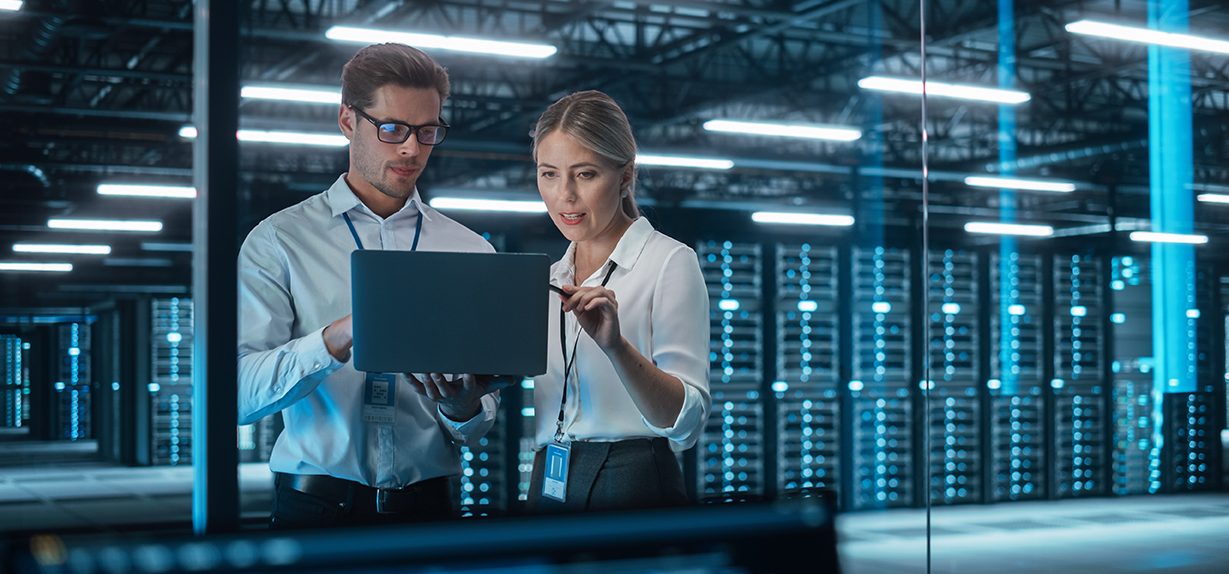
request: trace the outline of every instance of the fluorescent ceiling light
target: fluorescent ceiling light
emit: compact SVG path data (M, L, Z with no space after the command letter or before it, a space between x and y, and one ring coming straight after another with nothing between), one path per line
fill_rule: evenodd
M848 142L858 140L861 136L861 132L857 129L810 124L759 122L715 119L707 121L703 124L704 130L745 135L777 136L784 137Z
M162 222L154 220L123 220L101 219L81 219L53 218L48 220L48 228L55 229L97 231L123 231L146 232L158 232L162 230L163 226Z
M375 43L401 43L423 49L436 49L469 53L522 58L542 59L554 55L558 50L553 45L529 43L488 40L455 36L401 32L344 26L333 26L326 31L325 36L333 41L356 43L367 45Z
M1181 33L1166 32L1145 27L1126 26L1084 19L1065 25L1066 30L1072 33L1113 39L1123 41L1225 54L1229 54L1229 41Z
M775 212L760 211L752 213L752 221L759 223L830 226L853 226L855 219L848 215L788 212Z
M181 243L175 242L141 242L141 249L146 251L169 252L192 252L192 243L186 242Z
M70 272L73 268L72 264L68 263L44 263L22 262L0 262L0 272Z
M1029 101L1030 95L1025 92L970 85L931 81L926 81L926 95L931 96L1014 105ZM922 91L922 81L880 76L871 76L860 80L858 84L862 89L920 95Z
M1192 183L1185 186L1188 189L1196 191L1215 193L1229 193L1229 185L1202 183Z
M965 184L974 187L1026 190L1031 191L1066 192L1075 191L1076 187L1073 183L1053 181L995 177L971 176L964 179Z
M1045 225L1010 224L1006 223L984 222L970 222L965 224L964 228L967 232L974 233L1002 235L1024 236L1035 237L1050 237L1053 233L1053 227Z
M162 198L178 198L189 199L197 197L195 187L189 186L150 185L136 184L101 184L96 188L99 195Z
M506 212L513 213L544 213L548 210L542 201L518 200L497 200L449 197L438 197L429 201L430 206L437 209L448 209L478 211Z
M645 154L637 154L635 160L639 165L695 168L721 170L730 170L734 165L734 161L720 158L707 158L683 156L676 156Z
M349 144L349 140L340 134L301 132L283 131L249 130L238 130L237 135L238 140L245 142L282 144L327 147L343 147ZM179 136L188 139L194 139L199 134L194 126L185 126L179 130Z
M1229 194L1204 193L1197 196L1197 200L1201 202L1206 203L1229 204Z
M13 251L21 253L48 253L71 254L103 255L107 255L111 253L111 246L102 244L50 244L28 243L18 243L13 245Z
M249 99L322 104L341 104L341 91L332 89L312 88L300 88L271 85L249 85L241 88L241 97Z
M23 0L0 0L0 11L17 11L21 9L23 5Z
M341 134L316 133L281 131L239 130L238 137L239 141L254 142L329 147L343 147L349 144L349 140Z
M170 267L174 264L172 260L165 258L155 258L149 257L143 258L139 257L131 258L118 258L110 257L102 260L103 266L120 267Z
M1186 234L1140 231L1130 232L1129 238L1133 241L1141 242L1164 243L1189 244L1204 244L1208 243L1208 236L1200 234Z

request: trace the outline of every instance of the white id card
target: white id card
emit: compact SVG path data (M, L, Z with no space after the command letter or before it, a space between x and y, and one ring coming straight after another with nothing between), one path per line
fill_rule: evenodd
M570 457L570 446L557 442L552 442L546 446L546 452L544 470L544 477L542 495L560 502L565 502L568 476L568 469Z
M395 417L395 400L397 384L396 374L388 373L366 373L366 379L364 389L363 418L366 423L393 424Z

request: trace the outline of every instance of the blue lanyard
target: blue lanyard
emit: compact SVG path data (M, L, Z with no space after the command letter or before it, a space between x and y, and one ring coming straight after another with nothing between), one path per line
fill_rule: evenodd
M364 247L348 213L342 213L343 217L346 223L358 249L363 251ZM419 210L413 241L410 251L416 251L418 246L420 236L422 227L423 213Z

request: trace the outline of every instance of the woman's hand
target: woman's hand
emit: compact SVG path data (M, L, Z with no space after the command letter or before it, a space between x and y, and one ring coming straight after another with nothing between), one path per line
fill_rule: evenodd
M604 287L578 287L564 284L563 289L568 296L563 299L563 312L573 312L583 330L606 352L615 350L623 343L618 316L618 302L614 292Z

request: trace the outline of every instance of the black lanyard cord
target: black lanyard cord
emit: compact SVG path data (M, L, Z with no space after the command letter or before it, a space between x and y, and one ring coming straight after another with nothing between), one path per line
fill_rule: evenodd
M568 381L571 370L575 365L577 354L577 348L581 334L579 332L573 344L570 361L569 361L566 343L566 318L563 309L563 302L560 303L559 327L561 350L564 361L564 371L562 397L557 420L557 426L556 439L561 439L563 434L563 428L568 391ZM607 285L616 266L612 259L609 263L608 270L601 283L602 288Z

